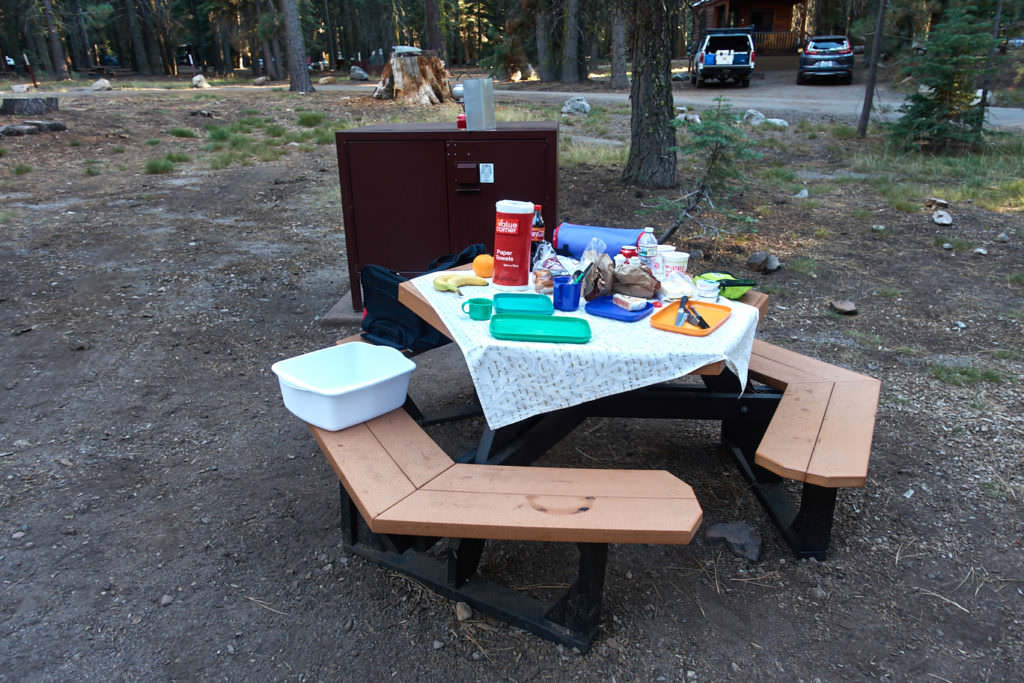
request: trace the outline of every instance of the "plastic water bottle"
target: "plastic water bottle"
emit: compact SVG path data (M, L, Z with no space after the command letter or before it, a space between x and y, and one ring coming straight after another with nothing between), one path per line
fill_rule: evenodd
M657 254L657 248L658 244L653 227L645 227L644 232L640 237L637 244L639 256L642 264L646 265L651 269L653 266L653 262Z

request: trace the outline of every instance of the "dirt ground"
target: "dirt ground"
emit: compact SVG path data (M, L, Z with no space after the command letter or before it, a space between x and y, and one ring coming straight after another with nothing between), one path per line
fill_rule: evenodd
M695 269L723 268L743 275L748 253L768 248L783 260L780 272L758 277L773 303L759 330L761 338L883 380L868 485L839 493L830 558L795 561L732 465L717 451L715 424L588 420L541 463L666 468L693 485L705 510L705 525L741 519L754 525L763 539L761 559L752 563L698 537L690 546L614 546L610 551L602 635L585 656L483 617L457 622L452 605L415 583L344 552L338 525L337 481L305 427L283 408L271 363L325 345L356 330L323 327L318 319L346 293L347 276L334 146L297 142L280 159L211 170L206 138L172 137L170 130L265 116L292 131L299 107L355 123L411 117L404 108L326 92L304 97L276 91L155 91L63 96L56 117L69 131L0 140L0 354L0 680L204 679L209 680L804 680L1016 681L1024 667L1024 475L1023 217L954 203L952 228L937 228L926 211L895 212L866 184L835 181L849 165L856 143L792 130L770 134L770 151L813 173L812 203L794 199L791 188L755 185L733 201L736 210L758 218L756 231L715 242L682 228L676 242L707 252ZM616 167L580 166L560 170L560 219L578 223L668 226L672 217L657 200L678 198L680 191L640 192L619 185ZM482 571L534 592L566 581L576 550L552 544L491 544ZM472 391L450 346L421 358L412 393L430 405L458 404ZM436 439L453 454L470 445L481 424L471 421L431 428ZM146 161L172 151L189 155L168 174L146 174ZM860 314L844 318L828 311L829 299L853 299ZM952 251L935 244L944 237L959 240Z

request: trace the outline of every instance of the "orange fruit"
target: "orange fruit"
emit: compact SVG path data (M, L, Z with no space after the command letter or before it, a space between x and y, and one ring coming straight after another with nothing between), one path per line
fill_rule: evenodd
M474 259L472 265L474 273L478 276L484 278L489 278L493 276L494 272L494 260L491 255L481 254Z

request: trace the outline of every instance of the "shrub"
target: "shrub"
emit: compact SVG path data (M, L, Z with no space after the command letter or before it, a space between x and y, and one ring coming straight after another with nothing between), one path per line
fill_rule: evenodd
M172 128L168 131L170 135L174 137L185 138L194 138L198 136L195 131L189 128L176 127Z
M23 163L19 163L13 167L13 173L17 176L24 175L32 171L31 167Z

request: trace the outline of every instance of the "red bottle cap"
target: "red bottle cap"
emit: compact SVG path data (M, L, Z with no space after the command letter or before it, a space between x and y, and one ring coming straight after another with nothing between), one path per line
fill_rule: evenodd
M465 114L458 114L457 117L457 129L464 129L467 127L466 116Z

